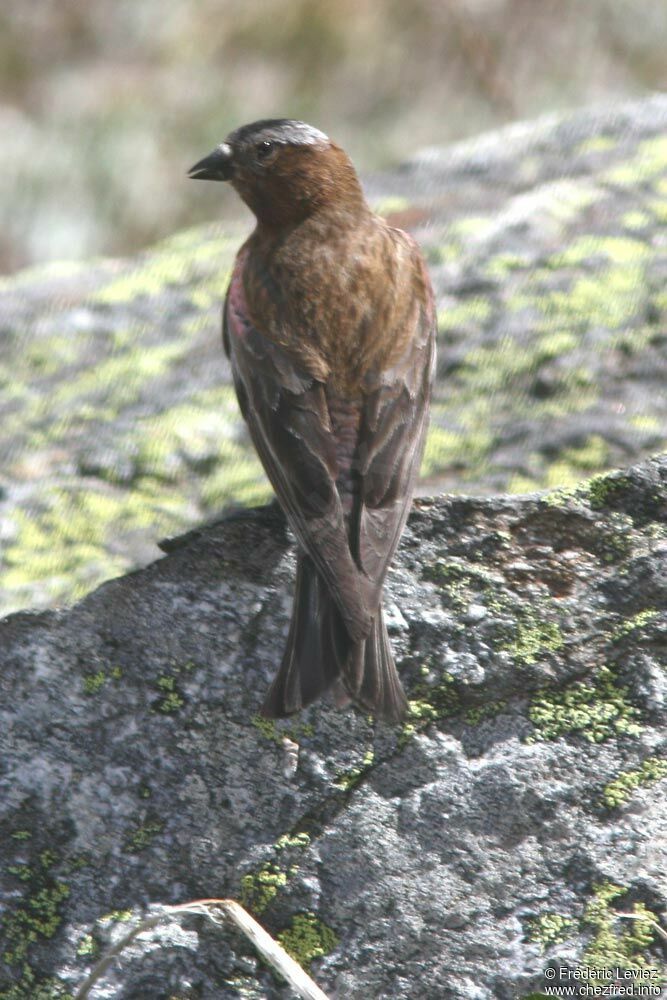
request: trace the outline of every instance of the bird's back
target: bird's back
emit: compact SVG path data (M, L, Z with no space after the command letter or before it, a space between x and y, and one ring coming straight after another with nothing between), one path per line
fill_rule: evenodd
M263 233L249 240L243 273L246 298L254 323L265 335L285 350L294 362L319 381L328 382L342 397L353 397L366 390L369 373L389 368L403 355L418 326L418 313L432 313L432 299L421 256L412 239L369 211L353 221L333 215L308 220L274 241Z

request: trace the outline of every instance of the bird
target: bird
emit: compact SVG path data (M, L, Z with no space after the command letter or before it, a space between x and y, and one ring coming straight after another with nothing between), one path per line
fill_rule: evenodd
M433 291L422 254L413 238L371 211L349 155L323 132L302 120L268 119L241 126L188 171L189 178L229 182L255 216L256 226L237 254L223 308L223 345L230 362L237 399L253 443L298 544L293 610L283 658L260 711L267 718L290 717L329 691L337 707L352 704L386 722L399 723L408 713L408 702L396 668L382 608L383 584L409 514L424 447L435 367L436 322Z

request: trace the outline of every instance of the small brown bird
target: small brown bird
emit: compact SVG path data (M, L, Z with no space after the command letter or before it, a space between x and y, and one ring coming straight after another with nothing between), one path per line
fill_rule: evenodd
M345 152L322 132L298 120L264 120L240 128L188 172L191 178L229 181L257 218L256 228L239 251L224 306L223 335L240 407L260 458L300 546L293 610L286 651L262 709L264 716L281 717L296 712L332 687L339 704L353 701L384 719L402 719L408 705L393 659L382 611L382 586L409 511L424 444L435 358L435 325L433 295L423 259L414 240L370 211L353 166Z

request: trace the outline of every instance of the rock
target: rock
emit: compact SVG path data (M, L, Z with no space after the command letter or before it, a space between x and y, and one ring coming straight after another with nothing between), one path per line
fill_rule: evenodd
M658 932L667 891L665 672L667 661L667 458L591 480L577 489L523 497L422 499L417 501L387 584L386 604L400 609L391 635L411 702L411 717L399 730L375 724L357 711L318 706L285 723L270 724L255 715L280 656L287 629L295 549L274 506L242 511L167 544L168 555L140 571L106 583L69 610L14 614L0 622L0 659L3 694L0 727L0 887L2 894L0 998L71 997L99 957L159 906L205 897L239 898L274 936L283 936L329 997L450 1000L518 1000L586 969L660 970L665 946ZM170 918L122 950L89 995L100 999L286 997L290 995L237 932L196 917Z
M427 255L437 297L439 317L439 378L421 488L426 495L443 489L485 495L571 485L594 474L664 451L667 438L667 302L664 291L667 274L667 97L663 96L521 124L445 150L428 150L393 171L366 180L369 198L393 223L411 228ZM156 558L155 538L186 531L232 504L262 503L270 493L240 420L219 338L221 304L233 256L246 233L221 224L179 234L132 260L50 265L0 281L0 521L15 524L13 539L0 551L0 613L75 600L104 580Z

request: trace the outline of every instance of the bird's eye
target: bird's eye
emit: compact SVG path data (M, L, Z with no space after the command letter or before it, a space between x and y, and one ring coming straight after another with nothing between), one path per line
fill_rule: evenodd
M275 143L268 140L265 140L257 144L256 149L256 155L259 160L265 160L273 151L275 147Z

